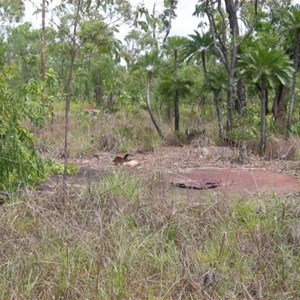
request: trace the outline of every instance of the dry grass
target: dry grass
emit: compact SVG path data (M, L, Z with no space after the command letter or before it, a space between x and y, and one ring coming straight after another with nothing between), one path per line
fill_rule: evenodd
M50 197L34 191L25 192L0 207L0 299L296 299L300 298L300 248L300 209L296 196L289 199L272 195L247 200L226 198L220 194L199 192L199 197L190 198L188 192L180 193L165 182L163 174L149 170L148 175L116 169L101 181L70 189L69 195L65 201L59 189ZM94 117L83 114L80 106L72 110L70 128L70 157L90 156L100 151L126 151L139 147L154 146L160 142L147 115L143 113L136 114L125 112L114 115L104 114ZM57 110L56 121L52 129L47 128L39 132L39 148L57 157L63 149L63 115Z
M0 270L0 299L7 299L278 299L294 299L300 297L299 279L299 209L297 202L271 195L264 199L256 198L249 201L224 199L221 195L213 194L192 202L163 183L161 174L155 173L142 177L137 174L116 171L99 183L71 190L67 201L63 202L59 191L48 197L31 192L7 205L1 207Z
M155 130L147 113L143 111L137 112L125 111L112 114L101 112L97 115L90 115L85 113L82 105L73 104L70 111L69 157L88 157L93 155L100 151L118 152L125 151L131 151L134 149L146 147L153 147L160 143L160 139ZM32 129L36 132L39 138L38 145L39 149L47 155L59 157L63 153L64 137L64 127L65 119L60 107L57 107L55 111L55 121L52 127L48 126L41 130Z

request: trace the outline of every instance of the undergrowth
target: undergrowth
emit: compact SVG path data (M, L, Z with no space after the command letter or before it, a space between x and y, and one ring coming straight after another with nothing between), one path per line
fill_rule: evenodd
M143 177L133 173L116 170L99 183L91 183L85 187L70 190L67 201L63 201L59 190L53 195L47 197L32 193L0 208L0 299L7 299L259 299L295 299L300 297L299 276L300 259L299 206L296 201L271 195L261 198L229 200L218 194L209 194L193 201L176 190L170 189L161 182L161 174L148 174Z

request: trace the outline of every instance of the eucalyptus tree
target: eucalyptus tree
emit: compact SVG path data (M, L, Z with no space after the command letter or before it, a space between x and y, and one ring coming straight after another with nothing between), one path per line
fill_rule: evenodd
M19 25L21 21L24 16L25 12L25 1L17 0L4 0L0 1L0 31L1 35L8 35L12 28L14 28L18 23Z
M6 58L6 63L9 64L14 65L14 67L18 69L19 78L18 80L19 84L21 81L26 82L32 78L36 79L40 77L40 63L39 59L40 55L40 31L36 29L32 29L31 23L27 22L17 26L11 30L10 34L7 39ZM17 80L17 77L14 79Z
M239 60L241 72L245 79L250 79L257 88L260 95L261 107L261 117L260 140L260 154L263 155L266 148L266 124L265 120L266 112L266 97L269 89L274 89L279 82L284 85L288 84L288 83L291 78L293 73L293 69L291 66L291 61L281 48L271 48L261 41L257 41L256 47L248 50L248 52L243 54Z
M257 1L254 1L252 8L251 20L244 21L247 27L247 31L241 39L240 35L239 22L239 15L246 1L220 0L199 0L194 14L201 17L206 16L209 22L210 31L213 38L214 47L218 54L220 59L224 65L227 73L227 132L231 131L233 124L233 108L234 98L235 76L237 58L238 50L247 37L252 33L255 24L257 12Z
M75 80L77 89L81 97L84 93L88 97L92 91L97 107L103 106L104 87L107 89L110 95L109 97L112 98L114 93L115 85L107 83L110 81L114 83L113 74L120 61L122 53L122 46L120 41L115 38L112 29L108 27L106 23L100 20L84 20L81 24L78 34L81 46L78 52L78 74L75 74L77 80ZM85 87L82 88L83 83Z
M73 90L73 77L75 61L78 51L86 41L80 39L78 35L82 21L89 19L95 21L103 21L107 27L115 27L114 23L117 22L119 23L127 19L130 15L130 5L128 1L117 1L111 0L99 1L67 0L61 3L57 9L61 21L63 21L59 26L60 35L65 36L65 38L68 42L66 49L69 55L68 68L68 72L66 80L65 93L65 127L64 150L64 172L63 181L64 191L66 191L66 181L68 157L68 143L69 121L69 108ZM94 32L90 31L92 38L97 39L99 38L98 31ZM87 28L90 30L91 26Z
M287 28L291 31L294 36L294 54L293 52L294 60L293 65L294 69L291 86L290 98L288 108L287 126L286 131L286 137L289 137L291 130L293 111L295 99L295 89L296 85L297 73L299 65L300 45L300 7L298 4L297 6L293 6L289 12L288 17L286 20L287 22Z

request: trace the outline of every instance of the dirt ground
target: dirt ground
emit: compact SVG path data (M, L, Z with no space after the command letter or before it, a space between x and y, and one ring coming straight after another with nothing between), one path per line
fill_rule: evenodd
M222 193L233 193L243 195L252 195L267 192L272 192L285 195L300 192L300 161L293 161L277 160L267 161L259 157L249 156L249 163L241 165L237 161L238 154L237 150L226 147L214 147L204 148L188 146L182 147L161 147L154 149L138 149L130 154L130 159L139 161L139 166L133 168L123 165L115 166L112 161L117 153L100 152L96 154L92 157L84 159L70 159L70 162L80 167L80 171L75 175L68 175L68 183L75 186L97 181L109 174L114 170L120 168L130 172L134 171L144 176L151 173L158 172L164 175L164 179L167 184L177 189L181 187L192 189L194 193L202 193L198 190L213 190ZM41 193L50 193L55 190L61 178L57 176L53 176L41 184Z

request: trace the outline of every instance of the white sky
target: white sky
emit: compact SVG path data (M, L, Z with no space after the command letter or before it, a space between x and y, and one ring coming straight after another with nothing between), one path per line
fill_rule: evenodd
M177 18L172 21L172 27L170 35L181 35L186 36L193 33L193 30L196 30L199 22L199 18L192 16L195 9L195 5L197 4L198 0L179 0L177 6L176 15L177 13ZM156 8L158 11L162 11L163 7L164 0L130 0L133 6L135 6L139 3L144 3L147 8L152 11L154 3L156 4Z
M177 18L172 21L172 28L169 36L175 35L179 35L186 36L193 33L193 30L196 30L199 22L198 18L192 16L197 0L179 0L177 7ZM32 15L35 9L34 6L39 8L41 4L41 0L25 0L26 15L25 19L32 22L36 27L40 27L41 19L40 14L36 15ZM156 11L161 12L163 8L163 4L164 0L129 0L134 8L138 3L144 3L147 8L152 11L154 3L156 4ZM49 5L53 6L60 2L59 0L55 0ZM125 28L119 33L124 36Z

